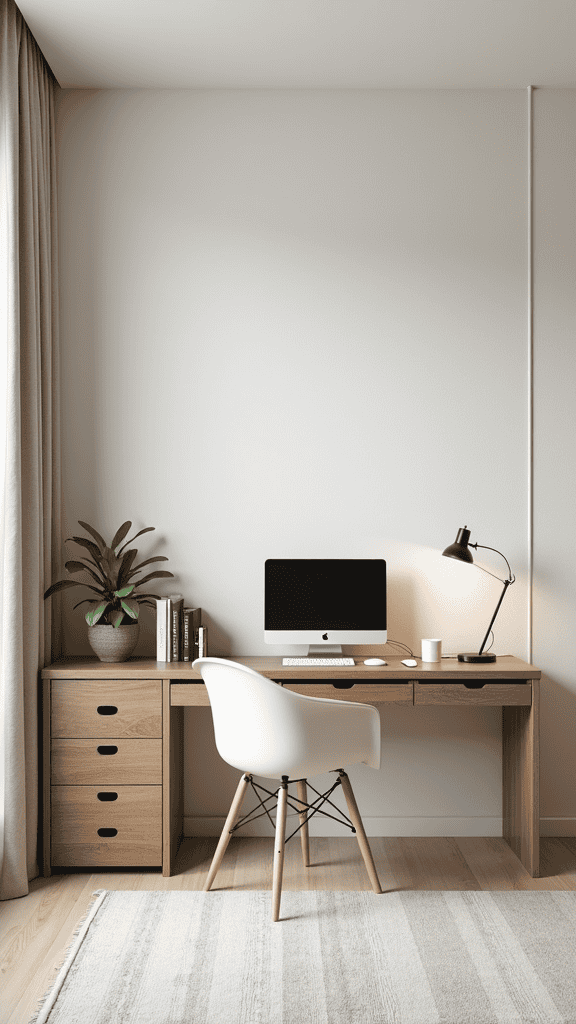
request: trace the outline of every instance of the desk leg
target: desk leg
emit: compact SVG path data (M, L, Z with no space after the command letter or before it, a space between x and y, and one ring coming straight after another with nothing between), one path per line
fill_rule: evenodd
M163 713L162 717L163 727L163 759L162 782L163 788L162 811L163 820L162 827L163 840L162 869L163 876L172 876L176 855L183 834L183 790L182 767L183 723L183 708L170 706L170 679L163 679Z
M539 680L532 680L532 706L503 706L502 738L503 742L503 829L504 837L532 877L539 877Z

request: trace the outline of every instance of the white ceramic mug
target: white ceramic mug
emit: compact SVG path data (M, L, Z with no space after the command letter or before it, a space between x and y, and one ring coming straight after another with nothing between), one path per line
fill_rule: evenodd
M441 660L441 655L442 643L441 639L422 639L421 643L422 647L422 661L427 662L437 662Z

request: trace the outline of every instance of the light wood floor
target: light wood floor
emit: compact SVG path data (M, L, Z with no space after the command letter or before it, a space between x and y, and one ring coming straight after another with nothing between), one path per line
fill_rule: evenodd
M0 1024L28 1024L39 1000L50 987L75 930L85 914L95 889L156 890L201 890L217 839L188 839L181 846L174 876L164 879L158 870L125 869L121 871L77 872L33 880L27 897L0 903ZM541 840L541 878L532 880L502 838L369 838L383 889L460 890L548 889L576 889L576 838L549 838ZM355 839L311 839L311 868L303 868L298 839L287 845L284 873L284 889L370 889ZM214 888L271 889L273 839L232 838Z

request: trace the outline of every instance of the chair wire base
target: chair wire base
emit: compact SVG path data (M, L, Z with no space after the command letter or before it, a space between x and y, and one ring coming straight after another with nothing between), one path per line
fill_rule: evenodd
M275 791L271 791L253 781L253 776L247 773L245 777L249 782L257 800L262 809L258 814L258 806L239 819L229 831L230 835L242 826L266 815L275 830L276 826L266 805L272 801L277 802L280 789L285 788L291 783L306 782L307 786L315 792L318 798L310 804L297 797L287 797L287 806L300 815L306 813L306 817L302 820L297 828L285 839L285 844L309 822L314 815L318 813L346 826L356 835L356 830L351 821L329 798L338 786L342 785L341 779L344 774L343 769L337 769L338 777L332 786L324 793L320 793L306 779L290 779L286 776L282 776L282 785ZM338 817L321 808L327 803L336 810ZM260 792L268 794L263 801ZM294 799L299 806L293 804Z
M308 823L314 814L319 813L345 825L355 834L374 893L382 892L376 868L348 776L343 769L337 769L337 779L325 793L320 793L311 786L317 798L310 804L307 800L307 779L289 780L288 776L283 776L279 788L273 792L254 782L251 773L244 773L240 779L204 885L204 891L209 891L221 864L231 836L241 825L266 815L274 826L275 833L272 890L272 921L279 921L285 846L288 840L300 830L304 866L310 866ZM238 821L238 815L249 785L250 785L262 810L257 807ZM348 818L329 798L338 785L341 785L351 818ZM285 839L287 811L289 805L300 817L300 824L289 837ZM297 785L298 797L288 798L288 787L290 780ZM276 823L274 824L267 805L276 799ZM338 817L323 809L326 802L337 812ZM263 800L259 793L267 795Z

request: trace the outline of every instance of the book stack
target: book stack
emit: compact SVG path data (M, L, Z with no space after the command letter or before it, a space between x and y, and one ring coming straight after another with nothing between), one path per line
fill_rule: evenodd
M207 656L207 629L202 624L202 609L185 606L183 594L173 594L167 597L156 599L157 611L157 640L156 661L161 662L174 662L178 661L191 662L197 658Z

